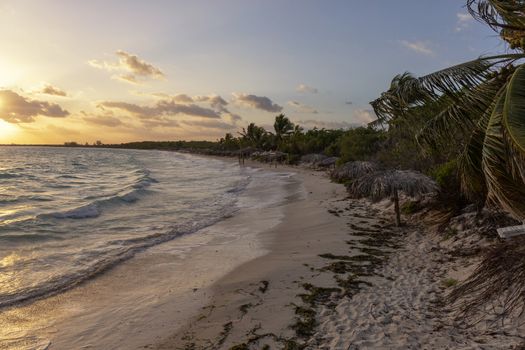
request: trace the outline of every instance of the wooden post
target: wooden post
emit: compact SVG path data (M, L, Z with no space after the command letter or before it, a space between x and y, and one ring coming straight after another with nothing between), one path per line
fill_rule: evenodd
M398 227L401 226L400 210L399 203L399 198L397 188L394 191L394 199L396 218L396 224Z

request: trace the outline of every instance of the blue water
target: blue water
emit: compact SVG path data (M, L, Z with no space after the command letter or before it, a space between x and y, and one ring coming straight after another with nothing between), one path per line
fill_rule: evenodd
M151 151L38 147L0 147L0 307L59 292L88 279L143 249L196 231L234 213L239 207L238 196L250 182L251 171L226 162L171 152Z

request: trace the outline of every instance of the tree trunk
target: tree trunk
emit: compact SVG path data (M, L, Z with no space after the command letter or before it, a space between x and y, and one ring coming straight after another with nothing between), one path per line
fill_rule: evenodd
M395 189L394 192L394 199L396 218L396 224L398 227L401 226L400 210L399 203L399 198L397 189Z

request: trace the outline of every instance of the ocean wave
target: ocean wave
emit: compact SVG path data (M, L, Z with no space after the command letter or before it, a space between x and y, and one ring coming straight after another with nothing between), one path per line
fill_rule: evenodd
M0 241L9 242L40 242L54 240L59 240L63 239L58 236L54 236L39 234L0 234Z
M123 204L130 204L135 202L150 192L146 190L151 184L159 182L157 180L151 177L149 171L141 169L142 170L137 171L140 175L132 185L125 187L118 192L101 199L96 199L98 197L88 197L85 199L95 199L93 201L82 206L66 210L38 215L37 218L42 219L52 218L57 219L82 219L95 218L101 215L103 211L111 208L116 205Z
M0 179L5 179L18 178L23 176L22 174L12 173L0 173Z
M34 180L23 182L13 179L12 184L20 184L15 192L9 192L9 197L19 196L29 217L25 221L0 225L0 254L13 250L23 256L31 255L31 261L24 266L18 263L8 267L10 275L23 277L16 283L6 283L0 290L0 307L59 293L90 279L122 261L147 248L199 230L232 215L244 206L238 204L242 191L247 188L257 170L212 163L188 156L181 159L172 157L172 153L160 153L153 156L148 152L125 151L44 149L43 153L50 152L59 160L58 166L48 165L49 156L35 161L31 151L19 156L29 165L25 172L37 175ZM87 156L81 160L90 166L86 170L71 170L71 153ZM273 183L269 182L261 187L260 196L253 199L254 205L268 202L266 192ZM22 196L35 195L34 201ZM46 196L52 199L46 204Z
M61 293L97 276L121 262L132 258L135 254L153 246L172 240L181 236L196 232L221 220L232 215L235 210L228 208L224 208L214 215L205 217L183 224L178 225L167 232L161 233L156 233L146 236L127 239L108 241L105 245L106 249L97 254L95 250L90 252L81 265L85 268L75 270L67 274L51 277L41 283L17 290L0 294L0 309L20 303ZM114 249L107 249L113 245Z
M87 205L69 210L62 212L58 212L46 214L39 215L38 218L48 218L50 217L58 219L81 219L98 217L101 213L98 207L98 203L92 203Z
M106 210L120 204L129 204L138 201L142 196L146 195L149 191L142 189L138 189L97 201L75 208L59 212L55 212L38 215L37 218L42 219L52 218L57 219L82 219L95 218L99 216Z
M29 201L42 202L48 202L53 200L52 198L48 196L30 195L27 195L23 196L0 196L0 204L12 204L16 203Z

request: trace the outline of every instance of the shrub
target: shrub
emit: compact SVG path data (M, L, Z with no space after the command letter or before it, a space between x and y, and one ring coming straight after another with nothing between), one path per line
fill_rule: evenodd
M409 215L415 213L421 209L419 202L415 201L407 201L409 202L405 202L401 207L401 212L406 215Z

